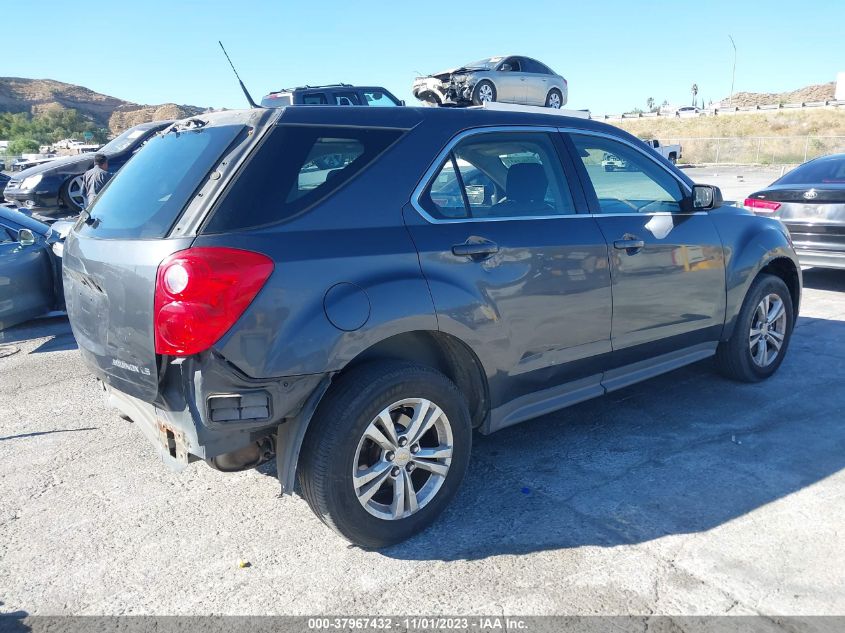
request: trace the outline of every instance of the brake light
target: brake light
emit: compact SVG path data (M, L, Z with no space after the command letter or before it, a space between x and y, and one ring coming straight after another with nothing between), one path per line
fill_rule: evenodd
M744 202L744 206L753 210L757 213L772 213L776 211L781 207L781 203L765 200L750 198L746 198Z
M164 260L158 267L154 303L155 350L158 355L187 356L207 350L222 337L240 317L261 289L275 268L272 260L264 255L244 250L220 247L197 247L175 253Z

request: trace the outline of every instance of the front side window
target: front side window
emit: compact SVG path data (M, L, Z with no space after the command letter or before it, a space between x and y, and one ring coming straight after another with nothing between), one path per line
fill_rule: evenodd
M623 143L602 137L572 134L571 138L595 191L602 213L629 213L682 212L684 195L678 181L662 167L642 153Z
M280 125L273 129L218 206L206 227L205 232L219 232L242 229L269 224L287 219L329 196L360 172L400 137L403 132L392 129L313 126Z
M520 218L575 214L572 197L554 145L546 133L524 132L497 132L479 134L462 140L451 151L420 199L421 206L435 219L447 219Z

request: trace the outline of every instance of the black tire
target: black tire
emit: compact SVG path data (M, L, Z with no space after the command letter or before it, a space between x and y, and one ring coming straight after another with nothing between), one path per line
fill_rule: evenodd
M791 294L783 280L773 275L761 274L753 282L746 296L736 322L731 338L718 346L716 357L717 367L722 374L734 380L746 382L759 382L773 375L782 363L788 348L794 326L794 312ZM783 301L786 317L786 324L783 343L774 360L767 367L762 367L753 361L749 339L755 311L763 298L773 293Z
M452 499L465 475L470 455L472 431L469 412L465 400L454 383L434 369L406 362L387 361L362 366L337 379L318 407L304 440L299 460L298 475L303 495L311 508L322 521L352 543L365 548L380 548L400 542L422 531L434 521ZM352 476L356 463L358 447L369 425L383 409L406 398L425 398L437 404L448 418L453 444L452 461L440 487L429 501L409 516L393 520L378 518L365 509L355 492Z
M497 100L497 92L494 84L488 80L482 80L477 83L474 88L472 94L472 101L473 105L478 106L483 104L485 100L481 99L480 92L482 91L482 87L489 87L492 97L487 100L494 102Z
M65 181L61 186L59 192L60 198L65 207L74 213L80 213L82 210L82 206L76 203L71 196L69 190L71 183L79 176L73 176Z
M677 159L675 154L670 154L668 159L670 163L674 165L677 163Z
M554 88L550 90L546 98L545 107L556 107L551 104L552 99L552 95L557 95L558 99L558 106L554 109L559 109L563 107L562 93L558 89Z

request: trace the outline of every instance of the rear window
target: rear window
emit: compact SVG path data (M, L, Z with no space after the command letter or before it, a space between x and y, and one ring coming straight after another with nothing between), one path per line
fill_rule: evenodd
M291 106L291 99L290 95L284 94L285 95L271 93L262 99L261 104L262 107L275 108L287 106Z
M798 185L809 184L845 184L845 158L834 158L830 159L823 159L809 162L794 169L775 182L774 184Z
M83 213L75 229L81 234L101 238L125 238L138 239L161 238L167 234L188 201L225 150L235 139L244 126L220 126L187 131L173 132L152 138L112 179L100 193L91 207L86 221Z
M301 126L282 125L275 128L253 157L227 193L210 219L204 232L222 232L247 228L278 222L289 218L328 196L361 171L402 135L401 131L390 129Z

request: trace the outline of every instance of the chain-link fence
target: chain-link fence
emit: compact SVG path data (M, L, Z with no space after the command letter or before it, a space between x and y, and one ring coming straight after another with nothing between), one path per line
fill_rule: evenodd
M781 136L775 137L673 138L660 139L661 144L680 144L682 148L682 162L696 164L799 164L822 155L845 152L845 136Z

